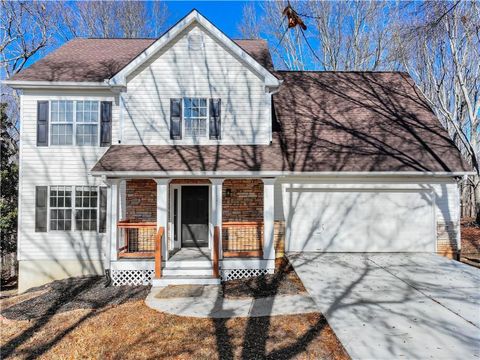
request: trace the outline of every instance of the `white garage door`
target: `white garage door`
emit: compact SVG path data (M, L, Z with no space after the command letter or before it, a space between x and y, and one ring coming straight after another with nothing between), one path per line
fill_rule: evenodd
M286 215L287 223L287 250L292 251L364 252L435 252L434 221L434 215L432 195L429 191L407 190L388 190L384 191L374 190L330 190L306 188L288 188L284 194L289 200L288 210Z

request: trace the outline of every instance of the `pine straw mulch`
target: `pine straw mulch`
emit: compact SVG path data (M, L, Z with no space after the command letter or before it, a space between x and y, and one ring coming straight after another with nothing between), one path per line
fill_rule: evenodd
M306 294L306 290L293 268L286 258L277 259L275 273L244 279L227 281L222 283L223 298L245 298L250 297L259 298L280 295L289 295Z
M64 359L79 358L132 359L173 358L177 359L254 358L281 358L348 359L348 356L323 316L317 313L301 315L252 318L204 319L181 317L157 312L147 307L143 301L149 287L102 287L101 278L77 278L53 283L24 294L0 301L2 312L0 319L1 335L1 358L25 358ZM75 290L65 290L68 286Z
M474 266L480 267L480 227L476 225L473 221L469 221L463 220L461 227L461 261Z

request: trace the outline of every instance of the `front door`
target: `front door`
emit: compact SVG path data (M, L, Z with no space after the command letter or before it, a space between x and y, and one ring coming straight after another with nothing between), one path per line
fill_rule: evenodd
M209 207L208 203L209 195L209 190L208 186L182 186L181 207L181 219L182 247L208 247L208 219Z

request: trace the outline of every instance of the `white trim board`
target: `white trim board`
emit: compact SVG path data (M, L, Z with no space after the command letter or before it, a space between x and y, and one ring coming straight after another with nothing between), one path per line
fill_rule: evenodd
M346 171L338 172L327 171L323 172L276 171L90 171L90 175L95 176L120 177L145 178L154 177L246 177L269 177L286 176L317 177L328 177L332 178L353 177L420 177L452 177L468 175L475 175L474 171L460 171L454 172L408 171L402 172L390 171L368 172L350 172Z

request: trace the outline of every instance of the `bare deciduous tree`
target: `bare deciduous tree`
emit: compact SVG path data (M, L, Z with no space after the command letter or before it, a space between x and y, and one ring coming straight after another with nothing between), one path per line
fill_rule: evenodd
M355 1L332 2L324 1L313 1L308 3L309 16L315 25L315 34L318 38L318 55L321 70L352 70L356 71L390 69L396 67L389 54L389 47L391 34L389 24L396 13L394 10L395 4L383 1Z
M298 70L310 69L327 70L407 70L415 80L433 109L467 160L479 172L480 67L480 3L460 0L420 2L363 1L355 0L332 2L328 1L290 2L292 6L309 26L304 36L297 27L286 32L286 25L282 20L282 10L290 3L281 0L264 3L261 7L262 15L255 14L255 7L251 6L244 14L241 29L244 35L252 31L268 39L275 58L280 61L283 68ZM480 224L480 184L478 175L467 180L475 196L477 220ZM253 17L260 20L252 23Z
M163 31L168 15L168 11L165 4L157 1L153 2L139 1L80 1L78 2L59 2L54 5L56 21L56 27L61 40L65 41L75 37L117 38L158 37Z
M409 10L408 21L400 22L395 30L400 34L395 48L403 65L414 78L430 104L464 156L477 172L477 176L469 178L463 185L464 192L470 185L475 195L477 221L480 221L480 188L479 177L480 171L479 160L480 78L480 6L478 2L457 1L455 2L429 2L418 4Z

